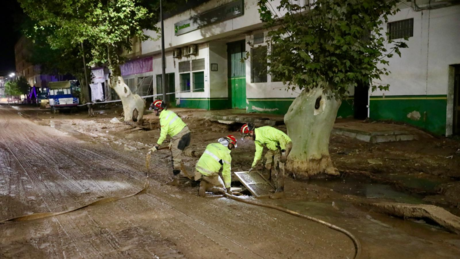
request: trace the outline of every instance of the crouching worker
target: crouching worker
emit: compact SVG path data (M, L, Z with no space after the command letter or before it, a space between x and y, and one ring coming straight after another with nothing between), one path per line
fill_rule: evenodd
M254 141L256 150L254 159L250 171L254 169L258 162L262 159L263 147L266 146L268 150L265 156L265 163L264 167L269 173L271 182L275 185L275 193L269 196L274 199L282 198L284 194L285 164L290 151L292 148L292 142L288 135L278 129L268 126L260 127L255 129L253 125L249 124L244 124L240 130L244 137L252 139Z
M229 135L218 140L219 143L213 143L209 144L196 165L195 172L195 181L201 180L199 191L199 196L206 197L206 191L223 194L226 193L230 193L231 183L231 150L237 147L237 142L235 136ZM219 172L222 167L222 175L224 183L223 184L219 177Z
M171 151L173 160L173 181L169 184L177 185L179 181L179 175L182 168L181 164L182 160L182 154L185 148L189 146L191 138L189 129L187 126L177 114L172 111L167 110L166 104L160 100L156 100L153 104L153 107L156 113L156 116L160 116L161 133L156 145L150 149L151 154L152 153L158 150L160 145L161 145L168 135L171 137L169 147ZM184 171L183 174L187 174Z

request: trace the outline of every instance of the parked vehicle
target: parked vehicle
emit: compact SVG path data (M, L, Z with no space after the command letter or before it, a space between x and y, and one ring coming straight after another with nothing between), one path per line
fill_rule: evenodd
M80 91L79 82L76 80L71 80L69 81L49 82L48 85L49 90L48 91L48 95L49 105L55 114L59 109L67 109L76 108L79 103L79 97Z

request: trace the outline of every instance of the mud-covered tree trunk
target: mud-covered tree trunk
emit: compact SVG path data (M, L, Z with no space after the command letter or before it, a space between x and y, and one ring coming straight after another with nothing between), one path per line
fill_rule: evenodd
M301 176L308 177L316 174L323 173L337 175L338 171L333 165L328 151L330 136L341 101L334 98L328 98L326 91L320 88L315 88L306 93L305 89L293 102L284 118L285 123L287 126L288 134L293 142L293 147L289 155L287 163L287 170L297 176Z
M110 87L115 90L122 102L124 114L124 121L128 123L132 122L136 122L141 125L143 116L145 109L145 100L141 98L138 94L133 94L129 88L124 82L123 78L120 76L114 76L111 83Z

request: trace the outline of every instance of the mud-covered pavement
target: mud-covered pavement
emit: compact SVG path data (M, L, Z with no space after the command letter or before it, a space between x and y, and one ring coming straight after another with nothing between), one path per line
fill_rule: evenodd
M352 258L355 250L352 241L343 234L319 224L276 211L241 203L224 198L201 198L197 196L197 188L185 183L181 188L165 185L171 173L168 151L159 151L152 159L150 172L145 172L144 155L160 135L153 117L145 123L155 130L148 131L140 130L123 124L110 123L110 119L117 117L116 110L100 110L95 118L89 118L84 114L52 114L34 108L0 105L0 221L37 212L61 211L84 205L101 198L128 195L142 189L147 175L150 186L145 193L121 200L89 207L59 216L35 220L0 224L0 258L252 258ZM375 213L360 207L353 201L363 198L335 191L336 181L332 185L310 184L290 179L287 183L287 199L278 201L262 200L257 202L277 205L330 222L346 229L355 235L362 244L362 258L457 258L460 253L460 237L441 228L419 221L406 221ZM195 122L184 113L183 118L192 130L192 147L198 150L229 131L203 121ZM253 143L241 143L234 153L233 171L246 169L254 153ZM197 158L188 157L185 162L191 168ZM210 132L203 134L203 127L213 128Z

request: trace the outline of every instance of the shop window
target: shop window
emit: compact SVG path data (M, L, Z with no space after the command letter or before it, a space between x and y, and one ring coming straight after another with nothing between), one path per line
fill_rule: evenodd
M389 39L391 40L403 38L408 38L413 36L413 19L406 19L408 20L404 20L388 23L388 27Z
M256 83L267 82L267 46L262 46L260 47L252 48L251 51L251 82Z
M197 59L192 61L192 71L203 70L205 70L205 59Z
M180 74L180 78L181 92L190 92L190 73L186 73L184 74Z
M204 92L204 72L194 72L193 75L193 92Z

